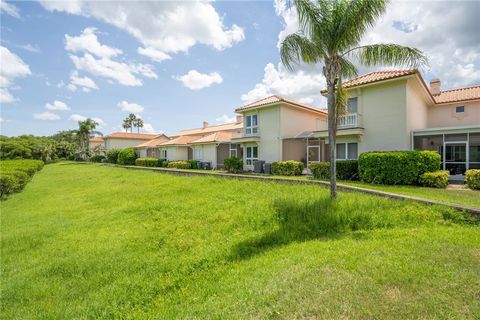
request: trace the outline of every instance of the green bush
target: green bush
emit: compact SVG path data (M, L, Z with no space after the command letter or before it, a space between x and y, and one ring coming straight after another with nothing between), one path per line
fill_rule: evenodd
M122 151L119 149L112 149L108 151L107 150L106 156L108 164L109 163L111 163L116 164L118 159L119 153Z
M343 180L358 180L359 178L358 165L358 161L356 160L340 160L336 162L336 174L338 179Z
M235 157L224 158L224 167L227 172L232 173L239 173L243 172L243 162L241 158Z
M152 167L161 167L164 161L164 160L156 158L137 158L135 161L135 165L139 166Z
M439 171L430 172L426 172L421 175L419 181L421 185L426 187L441 188L446 188L448 184L449 172L450 171L444 170L437 170Z
M101 155L95 155L91 157L90 156L89 161L99 163L103 162L106 158L105 156Z
M137 158L137 156L134 150L134 148L128 148L121 150L119 154L118 155L117 163L121 165L135 165L135 161Z
M360 179L365 182L372 183L394 185L398 184L405 185L418 184L420 176L424 173L439 170L440 166L440 155L434 151L390 151L388 152L367 152L360 155L358 163Z
M329 162L319 162L315 163L310 163L309 166L311 173L315 179L328 180L330 176Z
M301 175L304 167L304 164L301 162L290 160L288 161L273 162L271 165L271 172L273 175L290 176L296 176Z
M469 188L474 189L480 189L480 169L470 169L466 171L466 183Z
M193 169L199 169L199 161L195 160L188 160L186 161L190 164L190 168Z
M36 172L42 169L44 165L43 161L37 160L5 160L0 162L0 196L3 197L9 194L16 192L20 192Z
M167 167L169 168L186 169L191 169L191 164L187 161L171 161L173 162L169 162Z

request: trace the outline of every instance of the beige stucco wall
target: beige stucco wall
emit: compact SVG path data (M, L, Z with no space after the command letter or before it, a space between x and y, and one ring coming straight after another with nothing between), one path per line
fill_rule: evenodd
M296 161L305 162L307 155L307 144L306 139L283 139L283 154L282 159L283 161L292 160Z
M105 146L107 150L116 149L122 149L136 146L149 140L132 139L128 139L108 138L109 137L105 138Z
M288 138L292 138L304 131L327 130L327 121L326 116L324 116L296 108L291 107L287 105L283 105L280 109L281 115L280 113L281 123L280 128L280 132L282 139Z
M480 101L476 101L472 102L461 102L449 104L437 105L431 106L428 111L428 127L430 128L453 127L457 126L480 125ZM456 114L454 109L458 106L464 106L465 110L464 114Z
M428 95L425 90L418 81L414 78L408 78L406 86L406 130L406 134L409 136L412 130L417 130L427 128L428 124L429 107L432 103Z
M180 146L169 146L165 147L161 147L167 150L167 160L170 161L175 161L188 160L188 147Z
M365 129L359 143L358 150L359 154L366 151L383 150L410 150L410 135L407 131L406 118L406 79L397 81L393 81L366 87L359 89L360 93L358 97L359 105L359 112L361 116L362 125Z
M193 153L194 156L195 154L195 149L200 149L201 151L200 159L195 159L197 160L205 162L210 162L213 169L217 167L217 158L216 147L216 143L208 143L210 144L206 144L192 145Z

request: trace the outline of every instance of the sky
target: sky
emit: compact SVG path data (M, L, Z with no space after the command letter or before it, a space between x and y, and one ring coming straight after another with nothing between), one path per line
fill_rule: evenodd
M105 134L122 130L122 120L131 112L145 120L142 132L172 134L183 129L200 127L205 120L214 125L235 120L234 108L275 93L318 108L325 108L326 101L318 92L325 87L321 65L300 65L293 71L286 70L280 63L279 46L285 36L298 30L295 8L286 6L285 0L265 1L219 1L213 2L179 1L175 2L157 1L130 2L124 1L43 1L37 2L0 0L0 118L1 134L10 136L23 134L46 135L78 127L77 122L88 117L99 122L99 130ZM426 52L430 66L420 69L425 79L440 78L444 89L480 84L480 1L392 1L386 13L364 37L362 44L393 42L416 47ZM387 68L366 69L359 66L360 73Z

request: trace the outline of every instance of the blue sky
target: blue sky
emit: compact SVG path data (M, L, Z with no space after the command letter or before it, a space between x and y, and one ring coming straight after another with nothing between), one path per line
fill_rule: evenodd
M287 34L296 30L298 26L294 12L285 7L283 1L221 2L208 3L186 2L87 2L79 0L68 2L1 2L2 89L1 122L1 133L7 135L31 134L49 135L61 130L76 128L78 120L87 117L96 118L101 124L100 129L104 134L121 130L122 120L131 110L140 115L147 124L146 131L173 133L181 129L201 126L202 121L206 120L213 124L234 118L234 109L247 102L272 94L281 94L321 108L325 102L317 93L325 85L319 67L302 66L293 72L288 72L279 63L278 41ZM478 2L458 2L452 10L449 2L421 2L417 3L395 3L378 25L366 35L364 42L397 42L418 47L429 55L431 68L423 71L426 78L441 77L443 87L456 87L480 83L479 24L474 13L480 10ZM441 27L446 30L441 36L434 30Z

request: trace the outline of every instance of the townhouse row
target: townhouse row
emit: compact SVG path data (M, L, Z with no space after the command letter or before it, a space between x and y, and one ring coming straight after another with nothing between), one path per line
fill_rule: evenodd
M461 179L466 169L480 168L480 86L467 87L442 91L440 80L432 80L428 86L417 69L374 72L365 74L343 84L349 93L348 110L338 120L337 143L337 159L357 159L360 154L367 151L417 150L436 150L442 155L442 169L450 170L452 177ZM253 170L255 161L271 162L289 160L301 161L307 165L312 162L328 160L328 140L327 121L328 115L325 111L282 97L274 95L235 109L237 116L235 123L210 126L205 121L201 128L183 130L171 136L125 133L115 133L102 137L92 138L91 145L106 150L117 148L134 147L140 157L153 157L166 159L170 161L183 160L197 160L209 163L212 168L222 168L224 159L233 156L242 157L245 170ZM326 96L326 90L320 93Z

